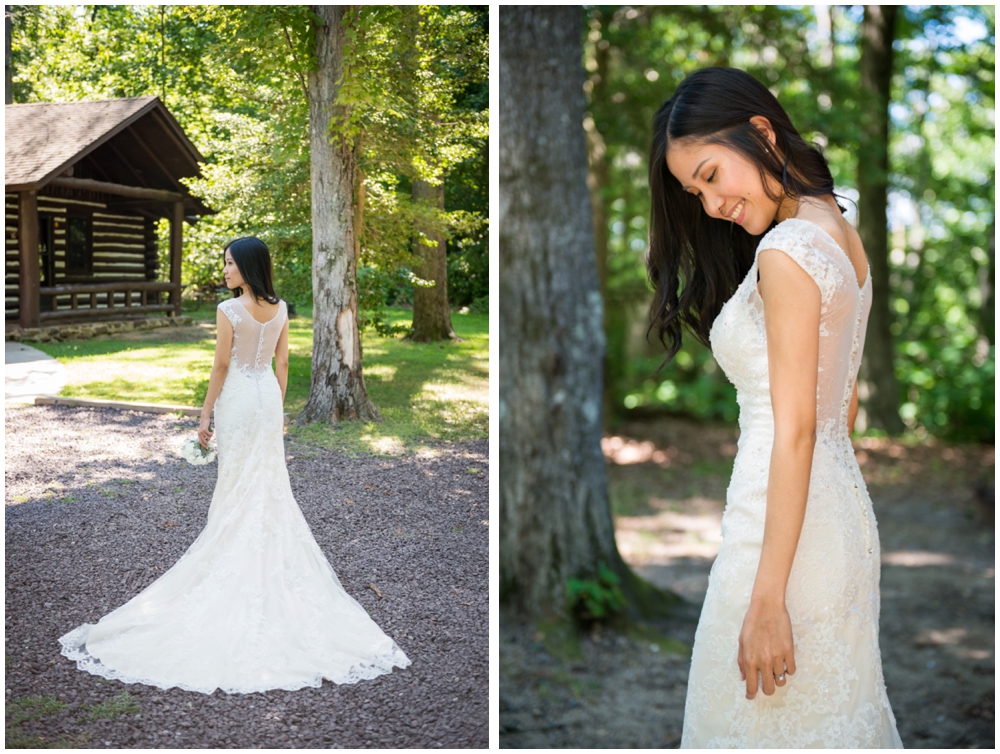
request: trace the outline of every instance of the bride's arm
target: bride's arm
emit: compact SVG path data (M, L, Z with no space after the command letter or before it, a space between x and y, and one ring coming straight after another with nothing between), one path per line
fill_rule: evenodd
M214 362L210 377L208 389L201 413L198 437L202 446L207 448L207 444L213 433L210 430L212 410L224 383L228 372L233 335L232 325L221 309L217 309L217 338Z
M287 318L286 319L278 339L275 350L275 357L276 377L280 387L283 403L287 387L289 356L289 346L288 342L289 324Z
M762 551L751 598L740 636L739 662L749 699L757 694L759 672L765 695L774 694L775 676L795 671L793 638L785 601L785 593L804 518L809 485L816 430L818 354L821 299L819 288L810 275L782 251L765 249L759 253L760 290L764 303L770 389L774 419L774 436L769 473Z

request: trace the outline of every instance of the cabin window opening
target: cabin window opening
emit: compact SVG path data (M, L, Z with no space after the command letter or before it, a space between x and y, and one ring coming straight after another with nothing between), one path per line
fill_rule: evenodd
M71 215L66 218L66 252L65 267L67 276L91 276L92 264L91 241L91 221L89 217Z

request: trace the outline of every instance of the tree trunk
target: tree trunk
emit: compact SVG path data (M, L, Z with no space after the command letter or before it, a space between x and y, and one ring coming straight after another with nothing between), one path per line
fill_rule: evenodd
M309 77L313 266L313 309L314 325L311 388L307 403L298 419L298 423L335 422L348 419L381 420L381 415L368 397L363 380L361 341L358 325L357 268L354 221L355 216L354 193L357 164L354 150L328 132L342 73L342 55L345 39L342 21L347 6L311 6L323 24L316 29L317 68Z
M413 292L413 309L412 340L419 342L430 342L456 338L451 322L447 286L446 240L441 232L431 232L426 239L417 238L414 243L414 254L422 261L413 271L418 278L435 283L432 287L415 286ZM420 179L414 179L412 194L415 203L422 203L438 210L444 210L444 183L434 186Z
M355 263L360 264L364 225L364 213L366 197L365 178L365 173L358 165L362 155L362 143L363 135L359 134L355 141L355 162L356 168L355 172L354 217L354 242Z
M888 110L892 70L892 47L897 6L865 6L861 30L861 51L859 69L863 100L861 136L858 155L859 233L870 263L873 289L873 300L866 342L864 371L868 386L867 413L870 425L894 434L902 432L903 424L899 415L899 386L894 372L889 280L887 218L888 164Z
M12 64L11 41L11 5L5 5L5 104L12 104Z
M995 221L988 228L989 246L987 250L988 258L988 267L982 268L979 281L981 294L980 321L980 331L990 345L995 345Z
M578 6L504 6L500 8L500 190L499 194L500 282L499 338L504 347L499 369L500 493L500 598L521 614L538 615L563 612L567 579L577 576L593 577L601 561L625 577L627 592L635 594L637 581L619 557L608 503L606 471L601 448L601 361L604 351L602 315L587 178L587 156L583 126L582 9Z
M599 285L602 301L608 302L608 288L607 283L609 258L608 203L605 195L610 182L610 171L605 140L594 119L588 117L584 123L588 156L588 181ZM603 414L605 422L612 412L612 394L619 372L618 366L623 363L621 345L625 339L613 337L613 330L608 321L608 312L605 308L603 328L608 346L618 346L616 353L606 353L602 362ZM594 52L596 67L590 75L591 102L605 102L607 97L608 62L610 45L603 39L597 42ZM600 22L604 21L601 10L595 8L592 15ZM620 321L615 321L614 333L620 330Z

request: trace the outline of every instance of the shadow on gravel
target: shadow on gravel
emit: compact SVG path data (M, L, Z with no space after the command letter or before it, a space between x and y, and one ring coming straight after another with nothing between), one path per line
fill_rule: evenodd
M293 492L319 543L348 591L413 660L411 667L360 684L246 695L202 694L112 682L80 671L59 653L58 637L83 622L93 622L134 596L173 564L203 529L215 481L215 466L193 467L179 458L175 448L198 427L194 420L105 409L26 407L6 411L6 747L218 748L393 747L488 747L488 441L439 446L433 457L352 458L307 446L285 444Z

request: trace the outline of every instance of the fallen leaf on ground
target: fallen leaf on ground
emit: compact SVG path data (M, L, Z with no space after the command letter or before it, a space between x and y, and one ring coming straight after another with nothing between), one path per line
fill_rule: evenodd
M379 598L383 598L383 596L381 592L378 588L374 583L370 583L369 585L370 587L376 594Z

